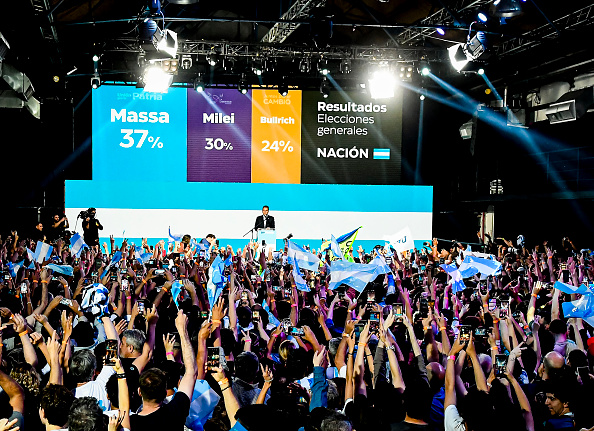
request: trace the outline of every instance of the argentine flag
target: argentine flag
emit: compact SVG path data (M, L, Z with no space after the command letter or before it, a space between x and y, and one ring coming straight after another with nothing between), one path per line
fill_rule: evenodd
M21 261L16 263L8 262L7 265L9 269L10 274L12 278L16 278L19 270L24 264L24 260Z
M371 264L362 264L343 261L333 261L330 268L331 281L329 285L329 290L334 290L341 284L349 285L359 292L363 291L366 285L377 277L378 266Z
M315 271L319 269L320 259L315 255L303 249L302 247L290 240L288 242L288 257L289 263L300 268Z
M451 265L441 264L440 266L446 273L450 275L452 284L452 293L456 293L465 289L466 287L463 281L463 277L455 263L449 264Z
M332 236L331 234L331 241L330 246L331 250L335 257L341 260L345 259L344 258L344 257L336 239L333 234Z
M142 253L144 247L140 246L136 246L134 247L135 253L135 257L139 263L143 264L147 262L150 258L152 255L152 253Z
M71 251L72 254L79 258L82 251L84 247L88 247L79 233L75 233L70 239Z
M594 296L589 293L584 295L579 299L574 301L566 302L562 303L562 308L564 317L570 317L581 318L594 327Z
M47 265L43 268L47 268L50 269L55 273L59 273L68 276L73 276L73 267L69 265L59 265L51 263Z
M569 294L590 294L594 293L590 290L591 289L584 284L579 286L575 286L565 283L559 281L555 281L554 287L562 292Z
M211 310L214 306L224 287L225 280L223 274L224 268L224 264L220 257L221 256L217 256L211 265L209 269L209 278L207 284L207 294Z
M388 160L390 159L390 149L388 148L374 148L373 151L373 159Z
M459 270L463 277L466 278L471 276L477 273L481 273L483 275L494 275L501 271L501 262L494 260L487 259L473 256L467 255L464 259L459 268Z
M113 256L110 262L107 266L101 276L102 279L108 272L111 268L112 267L120 261L122 257L122 253L120 251L116 251Z
M49 260L53 250L53 246L43 242L39 241L38 240L33 258L37 263L42 263L46 260Z

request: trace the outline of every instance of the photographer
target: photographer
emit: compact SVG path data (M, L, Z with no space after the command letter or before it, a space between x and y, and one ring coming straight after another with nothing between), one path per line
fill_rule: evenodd
M101 224L98 219L95 218L96 212L96 208L89 208L86 212L82 210L78 217L83 219L83 234L85 243L90 247L97 246L99 245L99 236L98 231L103 230L103 226Z
M66 229L69 228L69 223L67 218L65 215L55 214L52 219L50 232L49 234L50 240L56 240L60 238L65 238Z

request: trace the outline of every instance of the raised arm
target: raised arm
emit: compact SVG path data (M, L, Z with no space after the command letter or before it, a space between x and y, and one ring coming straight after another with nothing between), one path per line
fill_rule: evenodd
M190 400L192 399L193 390L195 385L197 371L194 353L188 333L187 326L188 319L181 309L179 310L175 322L176 327L180 336L180 340L183 360L185 367L185 372L178 387L179 391L187 395Z

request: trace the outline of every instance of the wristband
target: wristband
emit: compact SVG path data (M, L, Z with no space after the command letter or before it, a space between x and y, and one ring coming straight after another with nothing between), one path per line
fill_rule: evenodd
M270 300L271 304L273 302L276 302L276 298L275 300L274 298Z
M169 355L174 355L174 352L170 351L171 352L166 352L166 356Z
M356 345L361 346L363 346L364 349L367 345L366 343L359 343Z
M446 330L447 329L446 326L443 326L439 328L439 331Z
M180 274L180 278L185 278L186 277L185 274Z
M350 337L350 335L344 332L342 333L342 337Z
M367 354L366 357L373 357L373 355L369 354Z
M38 283L38 280L34 279L32 279L33 284L34 283Z
M131 296L126 296L127 299L131 299L133 297Z
M455 361L456 359L456 355L450 355L449 357L448 355L448 360L452 360Z
M272 379L270 379L268 380L264 379L265 383L270 383L274 380Z
M298 307L298 305L296 304L291 304L291 307Z
M491 352L493 350L497 350L498 352L499 348L496 346L494 346L490 348Z
M221 320L217 319L212 319L211 322L214 323L221 324Z
M46 280L41 280L42 285L44 282L45 284L50 283Z
M429 326L424 326L423 329L425 331L426 331L431 327Z
M275 338L278 337L279 334L272 333L271 336Z
M230 388L230 384L229 386L224 387L226 388L221 388L221 391L224 392L225 390Z
M523 326L523 329L528 329L529 328L529 324L528 326L527 324Z
M221 386L228 383L229 381L229 379L227 378L225 378L218 382L219 385Z
M493 319L493 323L496 324L501 320L499 319Z
M118 380L119 379L126 379L126 374L124 373L120 373L122 374L116 374Z
M147 280L146 279L142 279L143 284L146 284L147 282Z
M553 257L552 256L548 256L548 259L553 259Z
M20 336L18 337L21 337L28 334L28 332L25 328L25 330L21 332L20 331L18 335Z
M534 293L531 294L531 296L535 297L533 298L538 298L538 295Z

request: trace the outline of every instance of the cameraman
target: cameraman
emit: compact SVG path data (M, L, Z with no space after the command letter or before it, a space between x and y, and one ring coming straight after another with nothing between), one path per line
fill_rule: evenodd
M66 229L69 228L69 223L66 215L57 213L53 217L50 232L50 239L55 241L60 238L65 238Z
M101 224L98 219L95 218L96 212L96 208L90 208L85 212L81 212L78 217L83 218L83 235L85 243L90 247L97 246L99 245L99 237L98 230L103 230L103 226Z

